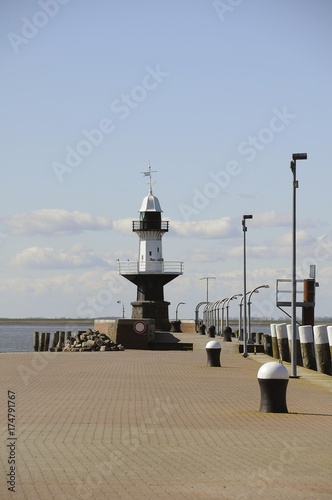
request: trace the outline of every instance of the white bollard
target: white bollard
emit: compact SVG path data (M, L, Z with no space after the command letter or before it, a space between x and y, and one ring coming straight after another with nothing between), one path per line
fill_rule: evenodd
M275 358L279 359L279 354L277 341L276 330L276 324L270 324L271 339L272 349L272 356Z
M331 357L332 359L332 326L327 326L327 331L329 344Z
M206 344L207 362L207 366L210 367L219 367L221 366L220 361L221 347L221 343L217 341L210 341Z
M279 323L281 324L276 324L276 332L279 355L279 356L282 362L283 361L290 362L290 355L288 339L286 323Z
M286 401L286 392L289 379L289 375L285 366L278 362L272 361L273 362L268 362L261 366L258 372L257 376L260 388L261 398L260 407L259 412L288 413Z
M295 363L299 366L303 366L303 363L301 349L299 334L299 329L297 323L296 325L296 341L297 345L296 349L297 355L297 363ZM287 333L289 345L289 350L291 354L292 352L292 334L293 336L292 328L292 324L287 324Z
M312 327L311 325L299 326L299 332L303 364L304 367L309 369L316 370L317 368L314 349L314 343Z
M331 375L331 356L330 352L328 336L327 331L327 327L324 325L318 325L313 327L314 338L316 358L317 362L317 370L322 373L329 375Z

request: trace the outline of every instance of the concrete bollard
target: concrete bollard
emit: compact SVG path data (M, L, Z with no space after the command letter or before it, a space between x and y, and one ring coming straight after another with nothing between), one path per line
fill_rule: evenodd
M331 357L332 359L332 326L327 326L327 331L329 343Z
M327 329L326 325L318 325L313 327L314 340L316 357L317 367L317 371L324 374L331 375L331 357L328 338Z
M276 330L276 324L270 324L271 339L272 349L272 356L275 358L279 359L279 354L277 341Z
M220 367L221 365L220 361L221 347L221 343L217 341L210 341L206 344L207 360L207 366L210 367Z
M303 362L302 358L301 347L300 342L298 325L296 325L296 345L297 363L295 363L299 366L303 366ZM287 324L287 331L289 346L289 350L291 354L292 351L292 324Z
M288 413L286 398L286 392L289 379L289 375L285 366L278 362L272 361L273 362L268 362L261 366L258 372L257 376L260 388L261 399L259 412Z
M279 355L279 356L282 362L283 361L290 362L290 355L288 339L286 323L279 323L281 324L276 324L276 332Z
M314 343L312 327L311 325L303 325L299 327L299 333L303 363L303 367L314 370L317 370L314 347Z

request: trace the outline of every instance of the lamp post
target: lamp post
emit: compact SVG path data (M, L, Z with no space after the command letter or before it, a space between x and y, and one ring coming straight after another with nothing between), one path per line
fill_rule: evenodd
M183 302L179 302L176 307L176 321L178 321L178 309L181 304L186 304Z
M125 315L125 311L123 302L120 300L117 301L118 304L122 304L122 319L124 319Z
M243 297L246 297L246 243L246 235L247 229L246 224L246 220L251 219L254 217L251 215L243 215L242 223L243 231L243 256L244 262L243 260L244 278ZM244 323L243 339L244 341L243 356L246 357L248 356L247 347L248 337L247 339L246 322L246 301L245 299L243 304L244 316L244 320L243 325Z
M293 175L293 224L292 247L292 323L292 341L291 364L291 378L298 378L297 373L297 355L296 332L296 190L298 187L298 182L296 179L296 160L307 160L307 153L294 153L292 156L292 160L290 163L290 167L292 171Z
M227 299L226 306L226 326L229 326L229 305L230 301L242 295L243 294L234 294L234 295Z
M202 277L204 278L200 278L200 280L206 280L206 302L208 305L209 301L209 289L208 284L210 279L214 279L215 281L216 277Z
M248 329L249 339L252 340L251 337L251 318L250 309L251 301L251 297L253 293L258 293L258 290L262 288L269 288L269 285L263 285L259 286L250 291L248 295Z
M229 298L228 297L224 298L221 302L222 306L222 331L224 328L224 313L225 303Z

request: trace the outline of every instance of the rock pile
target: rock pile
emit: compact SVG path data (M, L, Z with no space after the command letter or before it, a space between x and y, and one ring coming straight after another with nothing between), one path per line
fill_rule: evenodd
M94 351L123 351L124 347L120 344L117 344L110 339L106 334L101 333L97 330L88 329L88 330L84 332L80 331L75 332L73 336L68 336L66 342L59 346L59 344L56 350L61 350L64 352L71 352Z

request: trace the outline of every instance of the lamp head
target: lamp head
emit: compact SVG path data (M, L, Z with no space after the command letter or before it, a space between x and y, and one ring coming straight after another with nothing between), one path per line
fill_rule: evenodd
M299 160L306 160L307 158L307 153L294 153L292 156L292 158L294 161Z

